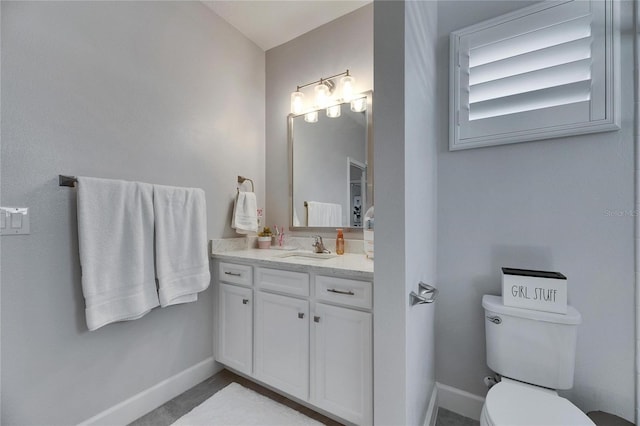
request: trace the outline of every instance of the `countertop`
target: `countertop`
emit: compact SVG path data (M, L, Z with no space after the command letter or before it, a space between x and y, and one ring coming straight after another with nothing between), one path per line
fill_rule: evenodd
M347 275L360 278L373 279L373 273L374 261L368 258L363 254L346 253L332 258L324 259L315 259L295 256L289 257L279 257L291 252L282 250L272 249L244 249L240 250L213 252L211 258L227 261L245 263L250 262L258 266L271 267L283 267L294 270L311 270L318 273Z

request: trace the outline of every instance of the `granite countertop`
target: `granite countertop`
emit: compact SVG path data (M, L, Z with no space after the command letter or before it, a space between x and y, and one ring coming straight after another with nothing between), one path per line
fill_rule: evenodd
M368 258L363 254L346 253L332 258L324 259L316 259L305 257L294 256L288 257L281 257L293 252L275 249L241 249L243 250L221 251L215 251L211 253L212 258L225 261L244 262L250 261L258 266L273 267L285 267L292 270L311 270L318 273L347 275L367 279L373 279L373 271L374 261Z

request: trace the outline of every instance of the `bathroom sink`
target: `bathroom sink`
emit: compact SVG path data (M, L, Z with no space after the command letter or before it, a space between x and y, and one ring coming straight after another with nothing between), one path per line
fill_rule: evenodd
M337 257L337 255L332 253L319 253L300 251L290 252L280 254L273 257L277 258L284 258L299 257L313 259L328 259Z

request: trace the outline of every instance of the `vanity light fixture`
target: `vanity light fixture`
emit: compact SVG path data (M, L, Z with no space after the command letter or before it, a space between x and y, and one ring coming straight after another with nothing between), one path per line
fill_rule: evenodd
M341 104L336 104L338 105L334 105L327 107L326 112L327 117L331 118L335 118L340 117L341 113Z
M350 107L352 111L357 112L364 112L367 108L367 99L368 98L364 97L363 98L353 99L350 103Z
M333 91L334 85L330 80L324 81L321 79L320 83L314 87L315 97L315 105L320 108L326 107L329 102L330 97Z
M348 68L345 72L330 76L321 78L318 80L303 85L297 86L296 91L291 93L291 113L295 115L299 115L310 108L304 106L304 94L301 89L315 84L314 90L315 98L313 108L318 109L327 108L327 112L328 116L336 117L339 116L339 112L332 116L327 106L335 102L348 102L352 100L354 90L355 78L349 74ZM340 93L342 97L338 99L332 99L332 95L336 86L334 79L343 76L340 80ZM305 115L305 121L310 122L317 122L317 113L316 120L312 121L307 119L307 115Z
M305 122L312 123L316 123L318 120L318 111L316 110L317 111L312 111L305 114L304 118Z
M347 69L347 75L341 79L341 87L342 97L345 102L349 102L352 98L354 93L354 89L355 79L349 75Z
M304 110L304 93L303 93L298 90L297 91L292 93L291 96L291 113L297 115L301 114Z

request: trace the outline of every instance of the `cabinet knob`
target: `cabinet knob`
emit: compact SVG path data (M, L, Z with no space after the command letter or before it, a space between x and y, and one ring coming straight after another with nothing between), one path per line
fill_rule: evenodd
M314 316L314 322L319 323L320 321L320 316Z
M249 303L249 299L243 299L242 302L245 306L247 304Z
M304 313L298 313L298 317L299 319L303 319L305 315Z
M236 273L225 271L224 273L227 275L239 277L243 276L242 275L241 273Z

